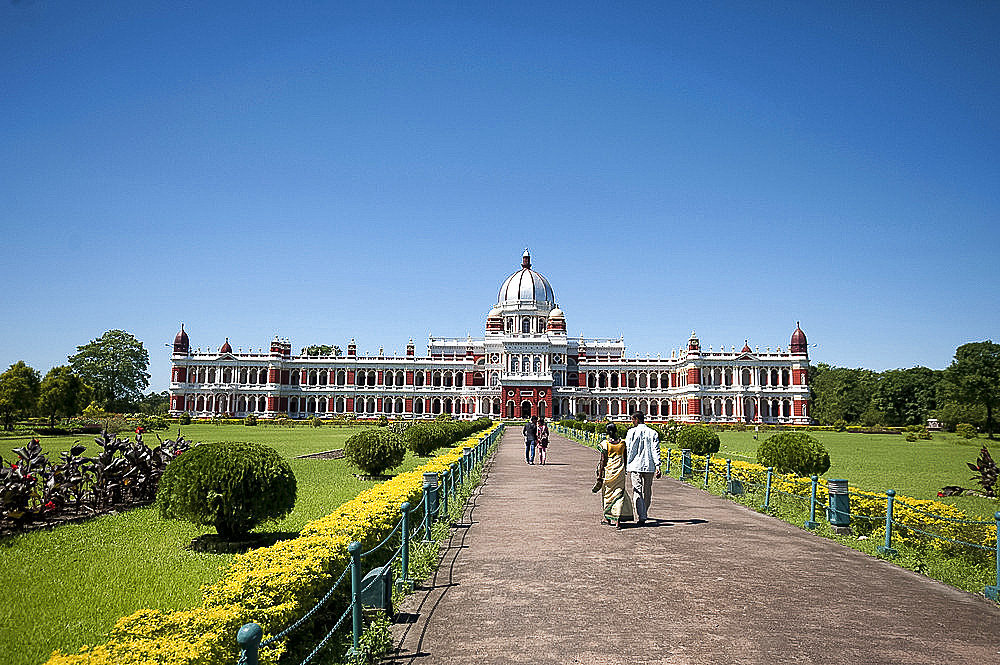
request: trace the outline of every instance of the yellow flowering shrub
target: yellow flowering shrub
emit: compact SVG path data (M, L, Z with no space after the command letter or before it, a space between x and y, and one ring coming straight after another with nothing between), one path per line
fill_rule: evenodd
M995 523L971 518L962 510L950 504L934 500L918 499L896 494L893 507L893 541L929 542L933 548L944 549L954 547L953 541L991 549L996 547L997 531ZM886 494L850 489L850 507L853 524L859 531L885 535ZM772 496L779 492L806 498L810 498L812 485L810 478L774 473L771 486ZM730 467L732 477L747 484L765 486L767 474L766 467L755 463L733 460ZM712 456L710 464L710 474L725 477L726 460ZM826 479L820 478L817 484L817 500L826 505L828 496ZM705 457L693 455L694 466L704 472ZM671 465L680 465L682 453L671 450Z
M263 627L265 640L298 620L322 598L351 561L346 548L351 541L359 541L366 552L390 534L400 517L400 506L404 501L414 505L423 495L423 472L443 472L463 456L463 446L475 447L482 433L464 441L415 470L401 474L358 495L328 515L308 523L297 538L237 555L220 581L202 587L203 602L200 607L178 611L141 610L117 621L106 644L85 647L73 655L56 651L45 665L230 665L239 656L236 635L241 626L252 621ZM260 663L274 664L285 648L281 642L260 650ZM343 584L341 597L346 603L350 584Z

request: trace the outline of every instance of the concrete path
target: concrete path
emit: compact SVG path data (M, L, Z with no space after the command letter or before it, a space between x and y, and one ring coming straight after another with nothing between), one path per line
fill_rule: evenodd
M578 663L583 665L668 663L673 664L973 664L1000 663L1000 609L995 604L850 549L669 478L654 482L650 525L615 530L599 524L600 497L591 493L598 454L562 437L553 437L547 466L526 466L520 433L508 429L481 485L442 551L441 568L404 602L394 631L396 654L384 662L406 664Z

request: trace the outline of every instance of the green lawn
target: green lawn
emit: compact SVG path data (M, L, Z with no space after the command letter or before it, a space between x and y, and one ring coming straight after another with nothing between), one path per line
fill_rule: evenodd
M967 440L952 434L934 434L930 441L907 442L902 435L881 435L829 432L810 432L827 448L831 458L831 468L823 477L848 479L851 488L883 492L892 488L899 494L922 499L934 499L954 504L971 515L984 519L991 519L1000 506L996 500L973 497L937 498L937 492L946 485L957 485L969 488L977 488L965 463L975 462L983 445L1000 457L1000 442L982 438ZM717 457L754 461L758 441L753 440L753 431L739 432L720 432L721 447Z
M81 645L100 643L117 619L144 608L181 609L200 604L200 585L217 580L232 557L228 555L198 554L183 549L193 537L209 531L186 523L161 520L153 508L144 508L0 541L0 574L6 582L0 589L0 660L13 665L37 665L45 661L55 648L75 652ZM182 428L184 437L197 442L252 441L274 447L288 459L297 478L298 496L295 509L286 519L260 527L258 531L298 532L308 522L332 512L335 508L376 483L356 479L346 460L300 460L295 456L340 448L355 430L346 428L274 427L197 424ZM89 447L85 454L97 453L92 436L42 439L51 460L78 440ZM427 461L409 455L398 472L411 469ZM24 445L24 441L5 439L0 453Z

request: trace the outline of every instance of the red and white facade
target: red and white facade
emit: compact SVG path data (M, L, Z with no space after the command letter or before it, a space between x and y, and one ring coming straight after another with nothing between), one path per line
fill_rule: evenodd
M640 409L651 419L696 422L809 424L808 354L806 337L798 325L787 348L712 350L705 351L693 332L684 349L665 358L626 358L623 339L568 337L565 314L557 307L549 281L533 269L526 249L521 268L502 283L496 304L487 316L484 338L430 337L426 356L416 356L412 338L403 356L359 356L352 339L344 356L293 356L289 340L274 338L267 352L234 351L227 340L216 352L193 350L183 326L174 340L170 389L170 413L206 417L216 415L301 418L355 414L359 417L430 418L445 412L461 418L521 418L535 414L551 419L570 418L582 412L589 418L623 418Z

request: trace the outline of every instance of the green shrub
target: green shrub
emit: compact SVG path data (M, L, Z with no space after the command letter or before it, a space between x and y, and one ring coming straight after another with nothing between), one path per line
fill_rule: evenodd
M405 457L405 444L400 436L388 428L374 428L362 430L350 437L344 444L344 453L348 461L367 475L378 476L400 465Z
M978 438L978 433L974 425L967 423L958 423L955 428L956 433L961 437L967 439Z
M257 426L258 422L256 415L251 413L244 418L243 423L246 426Z
M442 427L434 423L419 423L408 428L402 435L407 448L417 455L422 456L428 456L437 448L445 445L445 433Z
M192 420L190 413L184 411L179 417L178 421L180 425L190 425Z
M915 442L919 439L917 433L911 431L907 431L904 436L905 440L909 442Z
M385 414L381 414L378 419L377 424L380 427L384 427L388 426L389 422L388 418Z
M720 448L720 439L717 433L705 425L689 425L682 428L676 435L676 446L682 449L690 449L693 454L702 456L712 453L718 452Z
M845 432L847 429L847 424L846 420L842 419L838 419L833 423L833 427L834 431L841 432Z
M762 441L758 448L756 456L759 463L767 467L774 467L779 473L794 473L800 476L823 475L830 467L830 458L828 452L816 438L803 432L788 431L775 434Z
M204 526L214 526L220 536L231 537L245 534L265 520L282 518L293 511L296 498L296 479L288 462L275 450L255 443L226 442L199 445L180 455L168 465L161 479L157 499L160 515L165 518L181 519Z
M323 421L317 416L314 415L309 417L309 421L312 427L323 427Z

